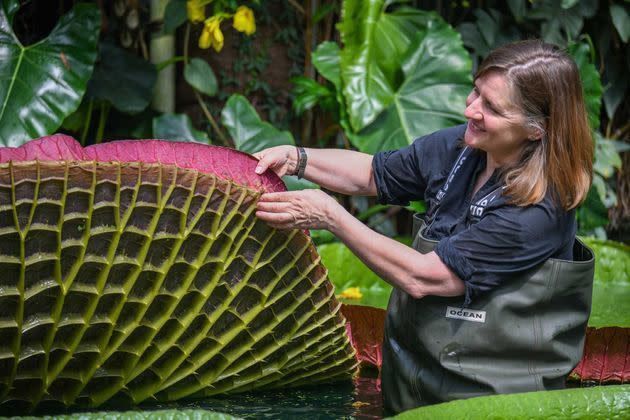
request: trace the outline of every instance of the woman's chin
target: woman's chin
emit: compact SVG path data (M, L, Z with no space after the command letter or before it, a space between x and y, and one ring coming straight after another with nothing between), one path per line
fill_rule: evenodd
M464 142L467 146L475 148L477 147L477 136L471 132L471 129L467 129L465 132L464 138Z

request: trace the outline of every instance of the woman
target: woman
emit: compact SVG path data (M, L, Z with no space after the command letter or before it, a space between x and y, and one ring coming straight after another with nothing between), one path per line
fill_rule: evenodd
M371 155L341 150L299 150L285 145L258 152L258 173L271 169L279 175L296 173L333 191L349 194L376 195L381 203L405 205L411 200L424 199L429 211L416 227L411 248L370 230L324 192L317 190L264 194L258 203L257 216L276 228L329 229L377 274L394 286L388 309L383 350L382 383L385 406L395 413L425 404L489 394L563 388L566 376L580 360L590 307L593 270L593 254L576 239L575 207L585 199L591 181L593 150L578 70L573 60L553 46L536 40L513 43L495 50L484 60L475 76L474 87L465 104L466 125L444 129L417 140L405 149Z

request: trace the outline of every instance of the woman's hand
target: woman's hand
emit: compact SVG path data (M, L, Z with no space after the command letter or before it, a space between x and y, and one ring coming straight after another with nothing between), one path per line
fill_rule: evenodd
M260 175L268 169L270 169L275 172L278 176L291 175L295 174L297 165L297 150L295 146L286 145L282 145L269 148L253 154L259 161L255 169L255 173Z
M335 217L341 212L345 211L341 205L332 197L320 190L310 189L297 191L268 193L262 195L257 204L256 216L265 221L272 227L278 229L331 229L335 222Z

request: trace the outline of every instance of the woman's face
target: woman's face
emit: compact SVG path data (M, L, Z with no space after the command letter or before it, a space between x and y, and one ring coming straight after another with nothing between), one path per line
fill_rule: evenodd
M500 166L519 158L520 151L528 140L528 130L524 127L525 118L518 106L514 103L512 90L503 75L497 72L489 72L475 80L475 86L465 102L467 106L464 115L468 120L468 125L465 133L464 140L467 145L486 151L490 157Z

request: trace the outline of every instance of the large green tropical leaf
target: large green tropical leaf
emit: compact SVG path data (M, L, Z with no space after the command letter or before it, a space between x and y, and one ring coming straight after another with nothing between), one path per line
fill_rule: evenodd
M582 82L584 98L587 109L590 126L594 130L598 129L600 122L600 115L601 101L603 92L603 88L599 74L593 63L594 52L588 42L582 41L571 44L568 49L569 52L577 64Z
M215 96L218 90L218 83L214 72L206 60L198 58L193 58L185 65L184 72L184 78L194 89L209 96Z
M267 122L262 121L254 108L244 96L235 94L228 99L222 112L221 117L222 123L228 130L232 138L237 149L249 153L254 153L263 149L279 145L292 144L296 144L290 132L279 130Z
M367 1L349 0L343 2L342 11L342 21L339 26L344 48L341 54L342 67L341 71L344 82L343 92L347 102L350 123L354 130L358 131L373 120L391 100L390 95L392 88L379 66L372 57L375 50L372 40L375 26L378 21L384 7L384 0L373 0Z
M108 101L117 109L126 113L138 113L146 109L152 98L157 75L155 65L109 42L102 42L99 47L99 58L95 68L93 77L90 79L86 96L90 98Z
M339 90L341 90L340 59L340 50L338 44L333 42L328 41L320 44L312 54L312 60L313 64L319 73L326 79L332 83Z
M584 19L591 17L596 13L598 6L597 0L589 0L573 1L569 4L565 4L556 0L540 0L532 3L532 7L528 15L528 18L542 21L541 28L541 35L545 41L563 46L570 42L575 40L580 33L584 24Z
M206 133L193 127L190 117L186 114L164 114L157 117L153 118L152 122L153 134L153 138L158 139L181 141L193 141L208 144L210 141Z
M464 121L465 99L471 87L471 64L470 59L462 44L460 36L435 13L405 8L398 9L391 13L386 13L384 1L370 1L368 6L364 2L348 1L345 5L341 31L345 45L341 53L341 76L348 117L354 133L347 133L353 143L358 149L369 153L406 146L419 136Z
M341 65L340 50L338 44L331 42L322 42L312 54L312 58L313 64L319 73L326 79L332 83L335 88L335 94L337 101L339 114L338 116L340 125L347 134L352 132L349 121L342 90L341 73Z
M457 28L461 35L465 45L472 50L472 54L475 60L475 64L479 63L485 57L495 48L508 43L519 39L521 35L516 27L504 17L505 16L495 9L489 8L485 10L480 8L476 8L472 11L476 18L476 22L465 22L459 25Z
M78 4L62 18L47 38L31 46L23 46L13 31L11 25L18 3L17 1L3 1L0 6L0 96L2 103L0 110L0 145L17 146L32 138L43 136L54 132L62 123L65 118L77 109L86 88L87 82L92 73L97 51L97 43L100 26L100 15L96 5Z
M237 149L249 153L254 153L267 148L282 145L294 145L295 142L290 132L279 130L269 123L262 120L254 108L245 97L234 93L228 100L222 112L222 123L228 130L232 138ZM285 176L282 180L286 183L289 190L298 190L310 188L318 188L317 185L304 179L299 179L289 176Z
M41 406L79 405L96 407L107 401L134 405L148 398L168 400L250 390L326 382L351 377L356 363L331 285L310 238L298 230L277 232L255 217L255 204L262 190L241 183L241 179L256 178L253 159L230 149L185 143L176 149L171 142L110 142L86 149L83 162L66 160L81 150L76 143L65 149L37 143L32 150L42 153L62 152L63 161L33 161L0 163L0 314L0 413L24 413ZM112 153L134 160L142 154L159 162L174 161L189 167L189 162L216 167L217 175L164 163L117 161Z
M350 138L359 150L372 154L382 150L393 150L409 145L418 137L465 121L463 114L465 107L465 101L471 87L470 59L463 49L457 33L451 27L441 27L439 29L418 33L414 46L403 60L402 66L404 81L397 91L392 93L392 102L371 124Z

